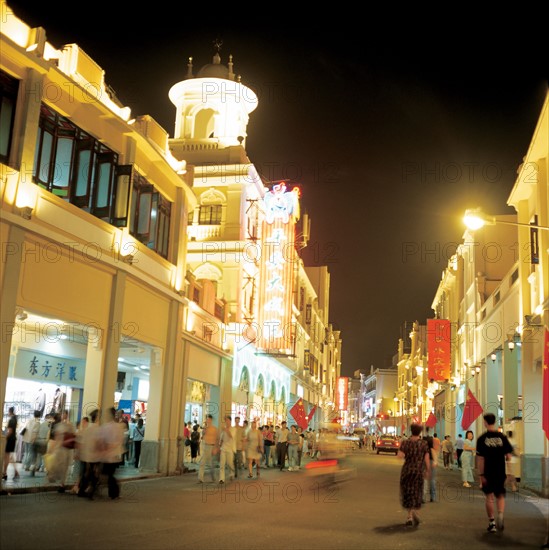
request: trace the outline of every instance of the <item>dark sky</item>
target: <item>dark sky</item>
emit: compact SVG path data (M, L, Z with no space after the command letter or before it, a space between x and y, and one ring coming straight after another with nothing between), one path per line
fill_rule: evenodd
M195 70L211 61L214 39L222 40L222 63L233 54L236 74L259 95L259 106L250 116L246 152L266 179L290 179L303 186L302 207L312 217L311 240L302 255L309 265L328 265L331 273L330 321L343 337L343 375L360 368L381 367L396 353L402 323L417 320L423 325L432 315L431 305L443 270L464 233L461 218L465 208L480 206L492 214L514 213L506 203L537 122L548 81L546 30L526 2L483 15L480 11L451 13L459 5L447 5L447 15L390 5L373 13L365 3L363 16L344 6L322 14L320 7L300 17L280 4L262 5L267 15L256 14L259 4L230 5L221 12L202 2L193 7L186 4L156 12L152 2L143 11L126 2L77 4L85 11L77 16L74 2L41 2L30 8L25 0L8 3L27 24L45 27L49 41L56 47L75 42L106 71L106 81L135 115L150 114L173 136L175 108L167 97L171 86L185 77L188 56L194 57Z

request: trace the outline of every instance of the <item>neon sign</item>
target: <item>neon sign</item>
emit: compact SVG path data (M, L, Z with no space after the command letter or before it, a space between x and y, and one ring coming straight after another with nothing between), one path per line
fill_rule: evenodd
M343 411L347 410L348 404L348 377L339 377L337 380L336 393L337 391L336 397L337 405L339 411Z
M264 199L265 211L265 219L262 226L259 293L260 297L258 317L259 321L258 342L258 349L273 352L287 352L292 348L294 336L292 315L294 272L298 258L295 248L295 222L299 216L299 190L295 188L287 193L285 184L281 183L274 186L272 190L265 193Z

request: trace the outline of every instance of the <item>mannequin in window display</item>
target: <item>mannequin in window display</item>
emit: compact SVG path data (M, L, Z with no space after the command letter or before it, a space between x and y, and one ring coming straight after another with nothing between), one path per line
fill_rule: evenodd
M65 403L66 399L66 394L58 387L55 391L52 407L54 413L58 413L61 414L64 410Z
M40 387L35 398L34 407L34 411L38 411L40 414L39 418L42 418L45 410L46 400L46 395L42 387Z

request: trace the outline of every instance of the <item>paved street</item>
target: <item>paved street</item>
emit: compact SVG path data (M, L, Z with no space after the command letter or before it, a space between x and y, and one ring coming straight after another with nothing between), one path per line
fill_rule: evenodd
M462 489L458 470L449 471L439 468L438 502L426 504L422 510L422 523L416 528L404 527L405 513L399 506L398 481L402 461L397 457L356 450L349 459L349 464L356 469L356 477L329 489L314 484L303 472L281 472L276 469L262 469L260 481L243 477L225 486L209 483L199 485L196 472L175 477L126 481L122 483L122 499L113 502L103 495L92 502L55 491L1 496L0 501L1 549L134 549L139 548L248 549L280 547L294 549L344 549L509 548L540 548L545 541L548 527L549 502L532 494L508 494L504 532L488 533L482 494L479 489Z

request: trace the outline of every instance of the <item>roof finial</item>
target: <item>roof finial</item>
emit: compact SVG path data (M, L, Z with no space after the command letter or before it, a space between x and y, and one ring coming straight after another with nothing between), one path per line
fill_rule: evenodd
M234 80L235 78L235 76L233 70L233 57L231 53L229 56L228 68L229 70L229 79Z
M223 43L221 39L217 38L213 41L213 44L215 53L213 57L213 63L216 64L220 64L221 60L220 53L221 47Z

